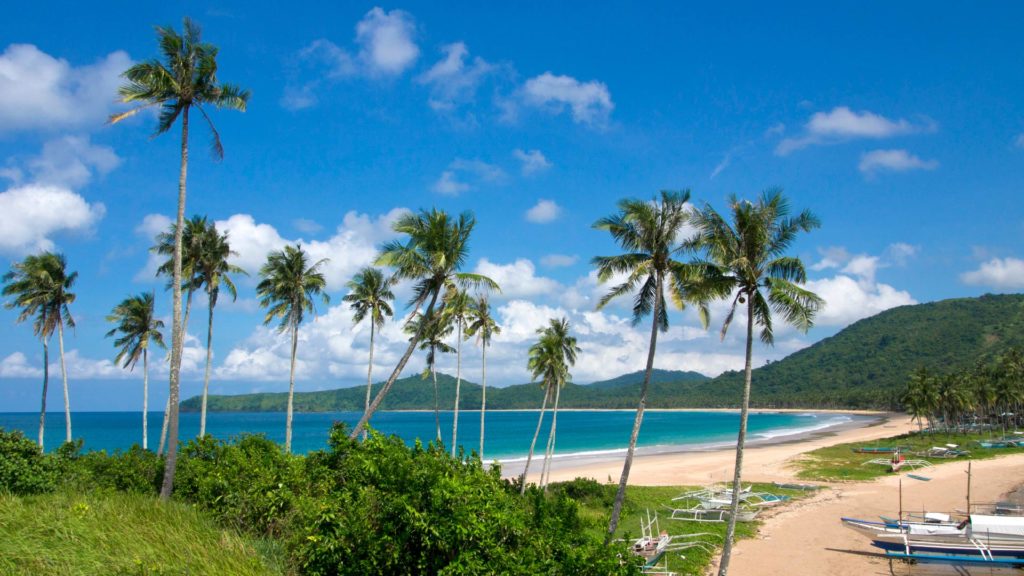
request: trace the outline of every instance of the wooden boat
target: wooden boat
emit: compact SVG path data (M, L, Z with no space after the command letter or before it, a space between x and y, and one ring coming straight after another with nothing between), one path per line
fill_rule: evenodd
M887 454L895 452L901 449L898 447L858 447L851 450L855 453L874 454Z
M956 525L920 523L910 522L894 527L881 523L846 518L842 520L845 526L868 536L875 547L898 554L912 555L973 557L982 562L991 562L994 558L1014 559L1024 564L1024 517L982 515L972 514L967 520Z
M823 486L811 484L793 483L784 483L774 482L773 485L777 488L790 490L813 491L823 488Z

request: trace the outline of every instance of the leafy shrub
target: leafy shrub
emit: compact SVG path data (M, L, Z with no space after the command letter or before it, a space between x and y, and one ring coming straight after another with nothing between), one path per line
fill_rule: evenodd
M549 484L549 490L556 494L562 494L577 501L599 504L603 507L610 507L614 502L617 486L612 484L603 484L591 478L578 477L570 481Z
M37 443L28 439L19 431L7 432L0 427L0 489L19 495L42 493L52 491L55 487L56 474L51 464L42 453Z

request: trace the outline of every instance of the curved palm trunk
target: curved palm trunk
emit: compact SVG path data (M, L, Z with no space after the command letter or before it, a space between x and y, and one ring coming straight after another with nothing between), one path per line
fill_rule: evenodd
M297 343L297 326L292 326L292 333L291 360L290 370L289 391L286 420L286 428L285 453L291 453L293 412L294 379L296 359Z
M203 391L202 395L201 416L199 438L205 436L206 432L207 404L212 355L212 342L213 316L215 304L213 295L211 293L208 312L208 333L206 351L206 359Z
M561 386L556 386L555 402L554 402L552 423L548 441L544 465L542 469L540 488L544 489L548 483L552 459L554 454L556 438L557 418Z
M189 105L182 110L182 134L178 200L175 235L175 245L173 261L172 290L172 337L168 408L168 437L164 476L160 497L165 501L169 499L172 492L176 468L178 431L178 406L180 395L180 368L184 336L181 310L182 242L184 223L188 153L188 137Z
M643 384L629 444L612 510L608 531L605 538L605 544L609 544L617 529L624 501L626 489L645 409L649 385L652 374L656 348L662 289L662 278L659 274L656 280L656 287L653 310L651 332L648 355Z
M459 414L461 375L461 353L462 331L462 325L459 321L457 331L457 378L455 394L454 417L453 421L452 444L451 450L452 456L456 456L457 444L457 437Z
M350 439L355 440L363 430L374 413L379 407L411 357L422 335L425 324L425 322L410 341L409 345L393 372L350 434ZM432 313L438 294L437 290L432 295L431 300L424 314L428 316Z
M718 575L726 576L731 555L738 511L745 438L747 430L747 423L752 375L753 308L753 298L748 295L746 348L745 355L745 370L744 387L740 417L740 424L737 443L731 508Z
M375 325L372 316L370 324L371 328L370 341L368 370L366 394L364 412L368 411L371 399L372 381L373 360L375 333ZM367 435L365 429L363 435L365 440Z
M142 425L142 447L145 451L148 447L148 348L143 348L144 374L143 397Z
M526 485L526 480L528 472L532 459L537 439L542 425L543 419L546 409L547 402L550 395L550 390L545 387L545 391L537 426L533 438L524 469L520 478L521 482L521 495L525 493Z
M44 441L45 423L46 407L48 388L48 339L43 338L44 360L42 393L38 440L40 451L44 451Z
M72 442L72 432L71 417L69 399L69 391L65 361L64 354L63 331L63 321L57 323L58 327L59 346L61 370L63 385L64 406L65 410L66 438L66 442Z
M482 463L484 460L485 421L486 401L486 351L487 345L485 341L482 345L482 396L480 422L480 447L479 456Z
M439 394L436 370L436 364L431 364L430 368L432 376L434 392L434 411L436 431L436 439L439 444L442 442L441 430L439 420ZM433 350L431 354L434 354Z
M170 405L169 396L165 406L165 408L159 444L157 452L157 456L163 454L166 443L168 432Z

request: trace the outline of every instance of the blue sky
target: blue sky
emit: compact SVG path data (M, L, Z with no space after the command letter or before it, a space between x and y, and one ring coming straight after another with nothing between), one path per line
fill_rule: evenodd
M472 210L478 217L469 268L491 274L505 287L495 302L505 331L488 354L491 384L525 382L526 351L535 330L551 316L568 315L584 349L574 376L582 383L642 368L647 340L643 329L630 328L625 308L593 309L603 288L595 284L589 258L616 252L610 239L589 227L624 197L649 197L661 189L691 188L694 200L723 209L729 193L751 198L767 187L782 186L796 208L811 208L824 223L793 248L810 267L810 285L829 302L809 335L781 330L775 348L757 350L757 362L780 358L893 305L1024 289L1024 212L1018 207L1024 172L1024 90L1021 59L1024 10L1011 4L847 3L822 11L733 3L703 9L671 3L576 3L306 4L283 11L274 3L222 3L113 11L72 3L9 6L0 30L0 257L11 263L41 248L62 251L80 275L73 311L79 326L66 340L73 409L132 409L140 402L139 375L116 368L104 316L126 295L157 289L160 314L169 316L169 300L147 249L175 210L179 135L150 138L156 119L143 115L114 127L103 124L116 105L117 75L133 62L157 56L154 24L179 25L186 13L202 24L205 39L220 46L220 78L252 89L249 111L214 113L227 152L222 163L210 161L206 129L193 130L187 212L207 215L229 234L240 264L254 274L268 251L299 240L317 256L331 258L327 271L332 304L302 329L298 390L357 384L364 379L368 327L351 327L351 314L341 304L344 283L391 237L390 222L404 210L435 207L451 211ZM261 326L252 279L241 279L239 301L217 306L213 390L218 393L287 389L287 338ZM42 347L12 311L0 311L0 410L31 410L37 407ZM658 367L715 373L742 366L741 333L720 342L715 331L702 332L691 313L677 313L659 349ZM197 393L202 372L205 306L199 301L189 329L184 395ZM396 322L384 330L375 375L385 377L405 342ZM162 404L166 367L158 360L153 369L153 401ZM466 377L479 380L478 348L467 342ZM440 367L454 371L454 357Z

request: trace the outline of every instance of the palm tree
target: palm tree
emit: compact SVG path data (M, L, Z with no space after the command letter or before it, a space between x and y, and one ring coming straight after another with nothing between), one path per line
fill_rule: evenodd
M446 296L443 309L448 325L454 325L456 332L456 347L457 361L455 398L453 420L452 445L452 456L456 455L461 379L461 347L464 337L464 329L470 319L472 300L465 290L461 290L451 285Z
M424 317L431 317L441 290L453 283L463 286L485 286L497 290L499 286L492 280L483 275L460 272L468 256L470 235L475 225L475 219L470 212L461 213L457 218L452 218L445 212L435 209L428 211L422 210L417 214L409 213L399 218L392 226L394 231L408 236L407 242L393 241L384 245L376 261L377 265L387 265L395 268L394 278L414 281L414 293L410 303L415 313L425 304ZM419 342L426 324L421 324L419 332L412 337L409 345L390 376L350 434L351 439L356 439L385 398L401 373Z
M481 391L482 392L480 430L480 448L479 455L482 462L484 458L485 420L486 406L486 350L493 336L501 333L501 329L491 315L490 305L486 296L482 295L471 306L469 323L466 329L466 336L471 337L476 336L478 343L481 347L482 370Z
M217 82L217 47L201 41L200 28L186 17L183 22L183 35L168 27L156 27L158 42L164 61L148 60L134 65L122 74L127 81L118 91L124 103L142 103L133 109L110 116L109 123L117 123L149 107L160 106L156 135L168 132L180 116L181 120L181 150L172 278L173 290L171 359L169 385L169 440L161 498L167 501L172 493L177 454L179 385L184 332L181 314L182 251L182 235L184 224L188 154L189 115L193 107L199 110L212 132L212 151L216 159L223 158L223 149L219 135L204 107L208 105L244 111L249 97L249 92L235 85Z
M912 420L917 420L919 427L919 433L923 433L923 418L930 418L937 406L937 397L933 379L926 368L921 366L911 374L907 390L902 399L903 406L912 417Z
M370 317L370 340L366 396L364 411L369 408L371 398L374 343L376 330L383 328L386 318L393 317L392 301L395 297L392 291L395 282L393 278L386 277L381 270L371 267L365 267L351 280L346 285L350 291L343 299L350 307L353 312L353 324L359 325L365 318Z
M707 325L707 303L709 289L699 284L699 270L676 260L687 248L678 241L684 226L690 220L686 204L689 199L689 191L678 192L662 191L659 198L648 201L626 199L619 201L617 214L597 220L595 228L608 231L625 252L619 255L595 257L592 261L598 270L598 278L601 284L617 276L625 276L624 281L614 287L599 302L598 310L619 296L634 295L633 326L637 326L648 313L652 316L651 331L644 380L606 537L609 542L617 529L638 437L643 419L651 376L653 371L658 332L667 330L669 325L665 294L666 287L670 290L673 300L681 310L687 301L697 303L703 325Z
M435 312L432 317L424 316L418 313L405 327L405 331L410 334L411 338L420 337L419 348L427 352L426 366L421 376L423 380L429 376L433 378L434 398L434 410L436 434L436 439L439 444L443 443L439 419L439 394L436 369L437 353L450 353L455 350L445 342L452 331L452 326L443 315Z
M521 493L525 493L526 479L548 400L553 394L555 398L555 405L551 427L545 453L539 485L543 487L550 460L553 454L557 422L557 407L561 388L572 379L568 368L573 365L580 350L576 343L576 338L569 335L569 325L566 319L549 319L549 326L536 330L540 337L537 342L531 346L529 353L528 368L534 381L540 378L545 392L538 423L521 479Z
M283 250L271 252L259 272L261 280L257 287L261 307L268 309L263 324L269 324L276 319L280 318L279 331L291 330L291 356L286 426L285 451L290 453L292 434L294 381L298 335L298 330L306 312L315 313L314 298L319 296L325 306L329 303L329 296L323 292L327 283L319 269L328 259L323 259L310 265L301 245L294 246L286 245Z
M5 303L7 309L21 308L16 321L20 323L34 316L33 331L42 341L44 353L43 360L43 384L38 442L40 450L44 449L45 418L49 371L48 352L48 341L54 330L58 332L65 409L66 441L71 442L72 434L67 377L64 357L63 328L65 324L74 328L74 320L70 313L69 306L76 298L70 291L77 277L77 272L68 273L64 254L45 253L27 256L24 260L13 264L11 270L3 276L3 296L14 296L13 300Z
M808 210L790 218L790 206L779 190L771 190L762 194L756 202L742 201L730 197L731 222L727 221L708 205L694 215L693 221L699 233L694 245L704 251L706 259L695 264L713 279L716 287L727 287L733 296L730 310L722 326L720 337L724 338L739 305L745 304L747 320L745 360L745 373L735 465L731 509L718 576L727 575L735 531L751 386L753 332L755 324L760 328L760 340L767 345L773 344L772 312L779 314L788 322L804 332L813 325L813 318L824 302L818 296L799 285L806 281L806 269L800 259L785 255L800 231L806 232L820 226L819 220Z
M1005 437L1008 416L1012 413L1016 415L1018 411L1017 407L1024 401L1024 356L1019 349L1012 348L1000 357L998 367L999 375L996 380L995 403L999 411L1004 435Z
M166 348L160 329L164 327L164 323L155 317L154 310L155 293L148 292L125 299L113 309L107 320L117 325L106 334L108 338L120 334L114 345L120 349L115 360L116 364L123 362L123 367L133 371L141 355L144 364L142 427L142 449L148 449L148 349L151 342L155 343L162 348Z
M237 299L237 290L229 274L246 274L245 270L228 262L229 257L238 255L230 247L227 233L220 234L214 223L209 223L199 244L199 253L196 261L195 284L204 286L208 296L208 329L206 357L199 438L206 434L207 399L212 357L212 337L214 309L218 301L221 285L226 289L233 301ZM187 327L187 313L185 326Z

